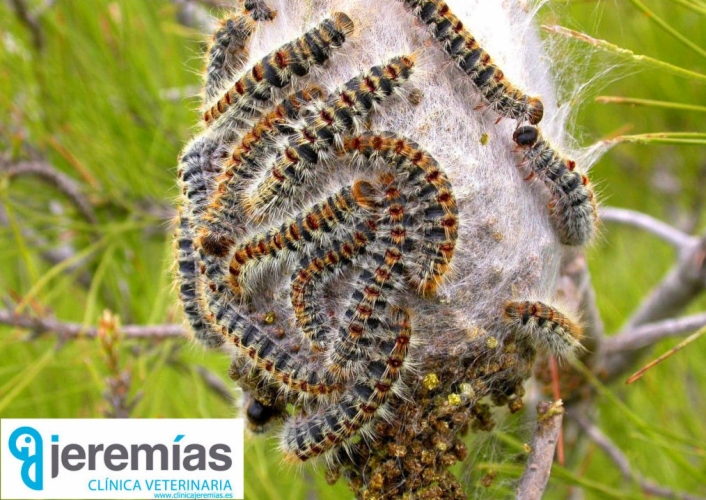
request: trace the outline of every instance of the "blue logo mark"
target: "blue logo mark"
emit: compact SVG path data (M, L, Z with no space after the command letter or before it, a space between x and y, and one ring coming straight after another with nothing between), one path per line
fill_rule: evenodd
M33 427L24 426L17 429L11 434L8 443L10 451L14 457L23 462L21 470L21 476L22 480L28 488L39 491L43 490L43 441L39 432ZM34 479L31 478L30 471L34 465Z

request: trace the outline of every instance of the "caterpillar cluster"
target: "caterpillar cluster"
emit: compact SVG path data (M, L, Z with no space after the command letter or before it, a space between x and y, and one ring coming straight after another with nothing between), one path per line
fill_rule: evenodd
M244 68L250 38L260 25L281 16L261 0L247 0L239 12L222 21L207 52L202 111L203 130L185 148L179 158L178 177L181 193L176 239L178 293L195 338L210 346L227 346L235 352L232 372L246 390L246 416L253 431L265 431L273 421L283 421L281 444L284 455L303 462L320 455L335 457L352 446L354 436L376 436L378 426L395 418L395 400L409 398L409 386L419 376L413 348L416 341L428 342L417 310L422 304L444 305L439 293L453 272L463 222L453 180L425 146L398 132L369 130L369 122L377 111L402 105L393 101L415 76L418 53L398 54L330 90L316 80L354 35L354 21L346 13L334 12L309 30ZM594 235L596 204L587 178L546 141L536 127L545 113L542 101L513 85L445 2L438 0L403 0L407 10L424 25L450 62L475 86L490 110L519 124L512 137L533 174L550 192L549 215L562 244L583 245ZM539 347L565 358L580 348L580 326L560 311L541 302L509 301L497 310L492 321L521 340L528 353ZM326 182L335 168L340 184Z

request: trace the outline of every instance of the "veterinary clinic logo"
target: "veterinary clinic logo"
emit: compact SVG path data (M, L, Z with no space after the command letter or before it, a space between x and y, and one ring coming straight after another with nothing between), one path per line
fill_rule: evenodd
M32 427L24 426L16 429L10 436L8 445L10 452L14 457L22 462L21 473L21 478L25 485L32 490L39 491L43 490L43 442L42 437L37 430Z
M121 498L197 498L208 499L243 498L243 423L242 419L223 421L213 420L169 419L151 420L31 419L24 420L2 419L0 423L1 454L0 499L48 498L100 499Z

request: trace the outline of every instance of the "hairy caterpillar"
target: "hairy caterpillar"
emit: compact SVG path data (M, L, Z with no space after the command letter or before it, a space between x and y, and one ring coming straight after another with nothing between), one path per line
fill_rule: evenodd
M546 185L552 196L549 208L552 221L563 244L576 246L588 243L595 233L597 214L595 196L588 177L575 170L575 162L565 158L546 141L536 127L522 126L514 132L513 139L523 153L524 162L530 167L533 174Z
M287 456L304 461L328 451L345 441L384 411L384 404L400 375L406 356L412 332L408 311L401 309L392 311L393 317L388 333L389 341L381 344L378 350L387 355L386 359L367 359L366 374L359 377L338 402L312 415L295 417L286 422L282 438L282 448Z
M357 123L408 79L414 66L414 57L404 56L391 59L386 65L371 68L369 72L351 80L338 90L300 126L296 127L288 143L279 151L270 175L258 186L253 194L244 200L244 204L249 214L260 215L265 208L271 211L287 199L292 197L300 186L304 186L308 170L314 164L318 163L320 157L331 151L334 145L341 142L342 134L352 132Z
M511 325L517 333L530 339L536 344L542 346L546 350L560 359L566 359L573 356L582 349L580 342L582 335L582 328L577 322L550 305L540 302L523 301L519 302L509 301L505 304L504 313L504 319Z
M431 34L441 45L444 51L471 80L495 112L506 117L536 124L540 122L544 113L544 106L539 98L526 95L507 80L501 69L494 64L490 56L478 43L471 33L466 30L461 20L456 17L446 3L441 0L403 0L405 4L421 22L430 27Z
M296 40L284 45L259 61L230 87L203 115L204 122L209 125L231 108L236 109L237 115L251 115L258 108L258 102L266 101L271 98L273 88L282 88L288 85L294 76L303 76L309 73L313 65L323 65L329 58L333 49L340 48L345 41L347 35L353 31L353 23L346 14L338 12Z
M298 119L303 105L323 97L323 91L315 86L309 86L291 95L279 103L273 110L262 117L237 145L224 165L223 173L218 176L214 193L204 214L196 221L197 243L207 254L222 257L235 242L228 234L242 220L242 210L237 201L239 184L250 179L260 163L264 161L271 145L269 141L286 131L289 122Z
M276 259L292 254L301 253L307 247L312 248L316 245L320 245L323 237L348 221L365 216L373 202L370 195L372 188L368 183L358 182L351 188L346 188L298 215L296 218L287 220L276 230L271 230L264 234L258 235L243 243L235 249L229 268L231 290L239 297L242 293L242 283L241 276L245 267L249 264L265 258Z
M213 35L207 51L206 66L204 73L204 101L212 100L218 93L222 82L230 78L234 72L242 66L247 54L247 44L255 27L255 22L272 20L276 14L261 0L247 0L243 7L243 12L221 20L217 29Z

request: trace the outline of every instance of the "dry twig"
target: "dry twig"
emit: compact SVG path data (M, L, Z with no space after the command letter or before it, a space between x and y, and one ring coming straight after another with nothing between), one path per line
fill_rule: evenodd
M34 47L38 50L41 50L44 44L44 38L42 30L36 15L30 12L25 0L10 0L10 4L14 9L16 15L20 22L26 26L31 33Z
M650 323L675 317L704 291L706 287L706 237L700 239L683 252L678 262L663 280L640 305L622 331L629 332L634 331L637 327ZM615 351L611 354L607 354L601 361L601 370L607 380L612 380L621 376L634 365L638 358L644 354L652 344L647 345L630 351ZM621 333L613 339L614 345L623 342ZM657 336L655 341L662 337Z
M98 335L98 327L88 327L78 323L62 322L52 318L42 318L21 314L17 314L7 310L0 310L0 324L8 325L30 330L37 334L48 333L55 333L62 339L70 339L78 337L93 338ZM127 325L119 327L121 334L127 338L139 338L162 339L186 336L186 329L180 324L163 324L159 325Z
M579 249L567 247L563 252L559 281L557 287L557 294L572 310L581 311L581 318L584 329L584 336L582 343L589 354L596 351L596 347L604 338L605 328L598 309L595 292L593 288L586 258L584 252Z
M600 217L603 222L614 222L632 226L643 229L651 233L669 243L673 246L680 250L688 246L693 245L697 238L687 234L653 217L643 213L632 210L612 207L604 207L600 209Z
M634 211L608 208L602 211L604 220L619 222L638 227L658 236L676 247L679 253L679 262L638 308L622 332L612 337L605 337L599 313L595 305L594 293L589 281L585 289L575 284L589 279L585 262L581 265L581 252L568 251L563 264L558 290L571 305L580 303L586 328L585 344L589 353L584 361L595 373L599 373L609 381L618 378L625 372L633 368L638 358L657 342L665 338L683 335L706 325L706 313L676 319L672 319L706 288L706 273L703 262L706 248L706 240L691 236L651 217ZM639 483L645 493L674 499L694 499L698 497L675 492L640 478ZM580 432L575 437L574 449L579 449L582 435L597 442L601 437L605 438L595 426L588 429L585 418L583 423L573 420L568 424L575 424ZM569 408L571 415L584 415L594 404L593 391L588 391L582 397L572 402ZM634 478L624 455L607 440L608 447L604 449L603 440L600 445L619 466L626 477Z
M531 450L526 467L519 483L516 500L536 500L541 499L549 479L555 450L562 424L564 412L563 404L560 400L552 403L544 401L539 403L537 407L537 425L531 445Z
M228 403L234 403L235 398L231 389L219 376L202 366L196 366L195 369L206 386Z
M657 484L645 478L633 470L630 465L630 461L620 449L605 435L601 431L598 427L593 424L585 417L577 413L571 412L570 417L579 424L579 425L595 444L605 452L608 456L616 465L618 469L626 480L638 484L644 494L664 498L684 500L704 500L704 498L686 493L675 491Z
M674 317L703 292L706 285L706 237L695 239L695 241L683 250L682 255L677 263L664 279L651 293L632 316L626 325L626 329L663 319Z
M685 335L702 327L706 326L706 313L702 313L676 319L669 319L648 324L629 330L625 330L615 337L607 338L601 347L606 354L623 353L630 352L641 348L650 346L663 339Z
M706 236L697 237L689 235L648 215L630 210L604 207L601 211L602 220L618 222L641 228L661 238L676 247L679 253L678 261L667 275L642 302L625 325L621 333L601 343L599 355L593 371L600 372L604 380L611 381L620 377L634 366L635 362L656 342L664 338L680 335L695 330L704 324L705 315L697 315L686 318L674 319L695 299L706 290Z
M148 326L130 325L122 326L103 317L98 327L88 327L75 323L60 322L53 319L33 317L26 315L18 315L6 310L0 310L0 324L8 325L29 329L37 334L48 333L57 333L62 341L80 338L100 338L111 376L107 379L108 388L104 396L111 407L106 416L121 418L129 415L141 398L141 393L137 393L128 403L127 394L131 384L131 374L129 370L120 373L118 369L116 342L116 333L126 338L157 339L185 336L186 332L182 325L170 324ZM235 398L232 391L222 379L203 366L196 366L194 369L207 387L227 402L232 403ZM186 370L192 369L177 361L172 361L171 364Z
M97 331L98 338L100 343L102 352L109 374L106 380L107 387L103 394L108 406L103 411L104 416L108 418L129 418L142 397L144 393L140 392L131 397L132 370L130 366L122 368L120 360L120 347L121 337L119 333L119 319L106 310L101 317Z
M42 161L27 161L9 165L3 165L0 172L10 178L33 175L43 180L65 194L87 221L91 223L97 223L97 218L91 205L81 192L80 188L76 182L68 176L60 172L49 163Z
M177 355L178 349L175 345L174 355L168 359L169 365L185 373L195 371L207 388L226 402L230 404L234 403L236 399L231 387L227 384L216 374L205 367L200 365L192 366L185 364Z

